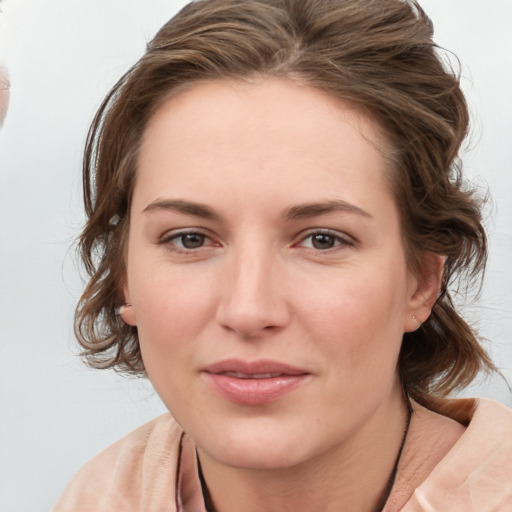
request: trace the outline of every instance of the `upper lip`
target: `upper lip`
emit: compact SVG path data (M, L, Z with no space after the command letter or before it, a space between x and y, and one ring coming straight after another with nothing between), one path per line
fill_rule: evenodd
M229 372L241 374L249 376L254 375L275 374L292 376L309 374L309 372L305 370L282 362L270 360L247 361L236 359L227 359L212 364L202 368L203 372L214 374L221 374Z

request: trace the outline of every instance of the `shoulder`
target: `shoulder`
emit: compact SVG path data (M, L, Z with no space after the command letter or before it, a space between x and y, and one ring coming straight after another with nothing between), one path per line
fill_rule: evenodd
M512 480L510 476L512 472L512 409L493 401L484 399L466 400L445 400L438 412L467 426L464 432L443 459L439 462L425 481L417 489L402 512L432 510L464 510L465 512L508 511L512 510Z
M167 504L172 503L178 459L183 431L169 414L164 414L132 432L103 451L86 464L76 475L69 484L52 512L105 512L114 510L139 511L148 498L147 494L151 492L151 500L161 500Z

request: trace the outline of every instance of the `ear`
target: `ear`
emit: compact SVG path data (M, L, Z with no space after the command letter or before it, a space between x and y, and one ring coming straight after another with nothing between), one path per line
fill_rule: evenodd
M427 253L422 256L419 269L416 275L411 277L411 283L409 292L407 316L404 320L404 332L411 332L417 330L429 317L440 292L443 276L445 257L434 253Z
M122 289L123 290L124 304L119 308L119 313L123 321L127 324L131 326L136 326L137 324L135 310L132 304L131 298L126 281L124 278L124 283Z

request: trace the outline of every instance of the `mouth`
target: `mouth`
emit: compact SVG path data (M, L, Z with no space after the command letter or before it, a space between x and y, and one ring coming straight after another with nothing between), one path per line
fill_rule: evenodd
M286 374L276 372L272 373L252 374L248 374L237 372L229 371L219 373L219 375L224 375L240 379L266 379L285 376Z
M204 368L202 372L213 390L223 398L238 404L255 406L267 404L281 399L308 381L310 376L308 371L279 362L267 360L263 361L249 362L234 359L219 362Z

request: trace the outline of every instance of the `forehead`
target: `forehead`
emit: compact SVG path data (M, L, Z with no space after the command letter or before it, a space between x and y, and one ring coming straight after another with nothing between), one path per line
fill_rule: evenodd
M242 121L247 129L249 120L252 120L251 126L257 129L263 128L267 131L286 123L288 130L294 131L294 127L302 128L305 121L311 123L315 118L326 127L321 132L326 132L331 122L337 120L342 115L345 121L349 122L370 142L377 147L383 149L388 145L384 132L377 121L366 111L347 100L339 98L319 88L311 86L306 83L286 78L258 77L248 80L208 80L190 84L169 95L157 109L146 128L145 134L165 118L170 126L171 116L181 123L185 117L187 123L181 126L185 129L194 124L196 129L199 124L204 130L214 128L217 132L222 121Z
M211 81L195 85L175 95L162 104L150 121L145 131L139 155L135 192L154 193L161 187L171 193L201 193L212 196L226 190L275 194L281 189L301 195L297 200L306 201L311 193L315 192L332 195L341 189L346 196L359 189L366 191L365 195L373 193L375 188L387 188L384 177L386 164L381 152L386 143L377 122L364 115L353 105L332 96L323 91L285 79L260 79L251 82Z

